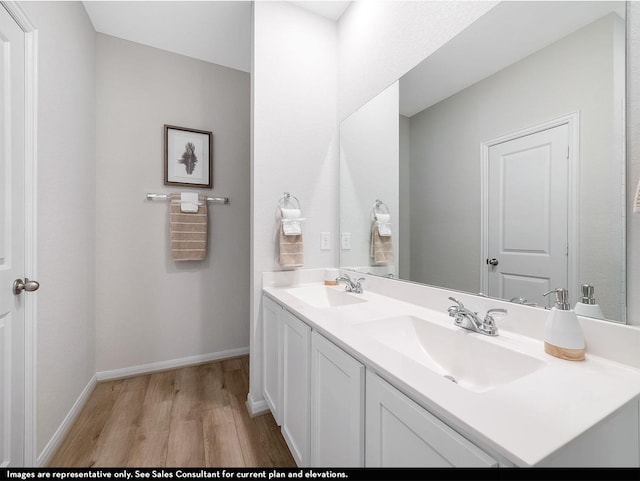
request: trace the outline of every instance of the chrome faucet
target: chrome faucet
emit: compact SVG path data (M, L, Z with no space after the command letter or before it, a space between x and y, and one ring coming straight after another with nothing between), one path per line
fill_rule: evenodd
M453 297L449 297L449 300L451 300L457 304L448 308L449 317L454 317L454 323L458 326L471 331L487 335L494 336L498 336L498 330L492 314L497 313L507 314L506 309L490 309L487 312L483 321L478 317L477 312L473 312L468 309L459 301Z
M338 283L342 282L345 283L345 289L347 292L358 293L363 293L363 287L361 283L365 281L365 278L360 278L356 280L352 280L349 275L345 273L335 279Z

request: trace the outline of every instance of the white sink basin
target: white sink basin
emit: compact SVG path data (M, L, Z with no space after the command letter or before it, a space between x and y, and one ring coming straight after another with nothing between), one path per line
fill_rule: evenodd
M342 306L366 302L359 294L351 294L345 291L343 287L332 287L321 285L308 286L293 288L287 290L288 293L309 305L316 308L326 308Z
M537 370L545 365L543 361L484 339L482 334L475 333L453 325L447 326L412 316L397 316L354 325L362 332L373 337L380 342L415 360L428 368L467 389L478 392L486 391L500 385L512 382Z

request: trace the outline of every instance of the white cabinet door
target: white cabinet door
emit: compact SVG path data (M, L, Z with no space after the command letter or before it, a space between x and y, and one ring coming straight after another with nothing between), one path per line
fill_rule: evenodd
M313 330L311 341L311 465L321 467L364 467L364 392L365 370L363 365L318 333Z
M0 467L15 467L24 466L25 419L25 305L34 294L28 291L16 296L12 288L14 280L25 277L25 107L26 100L25 87L25 34L4 7L0 5L0 127Z
M277 424L282 425L282 384L281 380L282 366L282 319L284 311L282 307L267 296L263 296L263 323L263 394Z
M303 322L285 310L283 314L283 378L283 390L282 433L298 466L309 466L310 450L310 348L311 328Z
M497 467L497 462L476 446L446 425L385 381L372 372L366 372L366 467Z

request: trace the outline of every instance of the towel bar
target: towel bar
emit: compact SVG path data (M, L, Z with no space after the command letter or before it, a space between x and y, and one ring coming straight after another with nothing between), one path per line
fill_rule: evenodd
M146 193L146 200L169 200L170 198L168 194ZM229 204L229 197L207 197L206 199L208 203L225 204Z

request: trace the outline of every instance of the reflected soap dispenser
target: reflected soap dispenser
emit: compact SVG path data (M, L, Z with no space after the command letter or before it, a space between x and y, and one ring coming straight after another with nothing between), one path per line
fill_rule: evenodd
M594 286L587 284L583 284L581 287L582 298L575 304L574 311L577 315L583 316L604 319L604 315L600 307L596 302L594 296Z
M558 288L542 294L545 296L553 292L556 294L556 299L555 306L550 309L549 316L545 324L544 346L545 352L551 355L565 360L578 361L584 360L586 347L583 333L575 312L571 308L568 302L568 291L563 288Z

